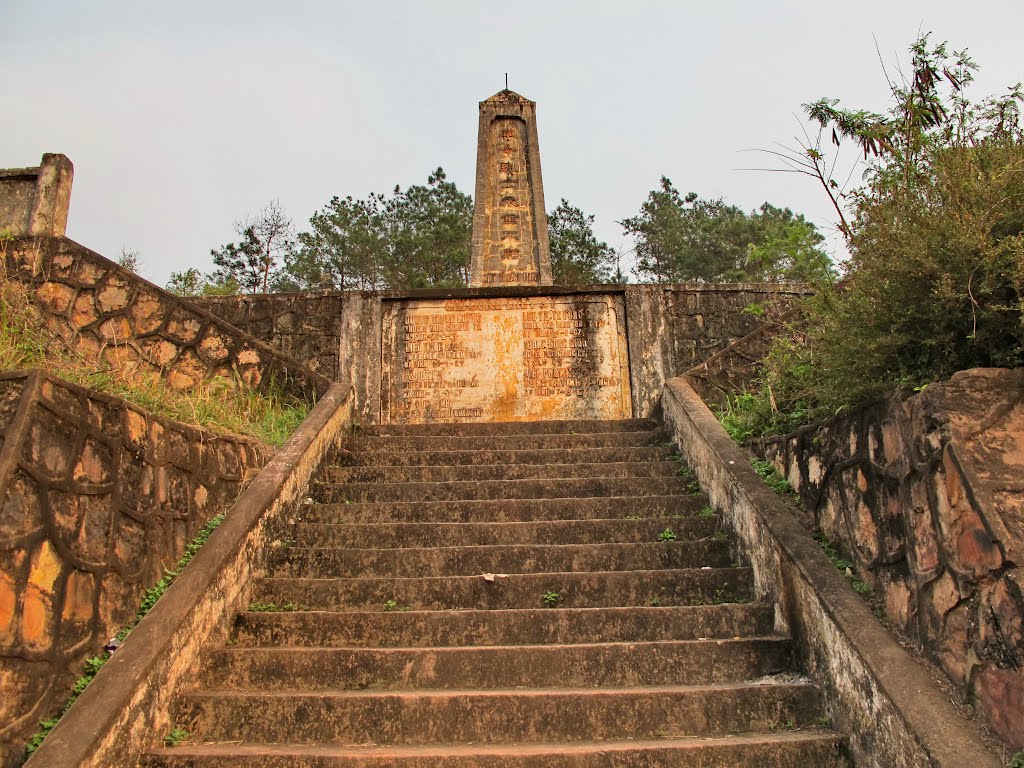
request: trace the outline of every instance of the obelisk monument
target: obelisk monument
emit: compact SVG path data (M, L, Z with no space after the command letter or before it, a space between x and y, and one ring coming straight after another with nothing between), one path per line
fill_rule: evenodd
M540 161L535 103L506 88L479 104L479 129L470 286L476 287L523 285L552 285L552 279L546 215Z

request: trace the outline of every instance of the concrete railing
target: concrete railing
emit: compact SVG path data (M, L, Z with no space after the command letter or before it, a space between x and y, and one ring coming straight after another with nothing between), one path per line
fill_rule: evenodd
M351 400L349 389L338 383L331 386L304 422L231 507L225 519L152 610L131 633L26 764L30 768L131 767L139 765L141 756L172 728L172 702L180 690L191 682L201 665L203 649L210 644L227 640L232 619L249 602L251 578L275 529L275 521L306 494L310 479L335 447L350 424Z
M805 672L822 688L827 711L838 730L848 733L854 765L875 768L938 766L942 768L997 768L999 760L987 750L980 735L958 714L927 672L891 636L782 501L755 473L746 454L734 443L690 384L681 377L667 383L662 401L665 422L711 500L736 533L753 568L758 599L775 602L777 628L792 635Z

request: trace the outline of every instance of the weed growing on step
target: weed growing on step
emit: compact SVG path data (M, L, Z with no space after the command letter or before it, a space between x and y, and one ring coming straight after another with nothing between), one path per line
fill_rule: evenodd
M629 515L625 517L625 519L630 520L641 520L644 518L640 515Z
M730 586L723 586L716 589L712 599L698 598L691 603L695 605L739 604L744 604L750 601L746 598L740 597L734 594Z
M251 602L248 607L248 611L253 612L291 612L304 610L302 606L295 603L289 602L279 605L273 603Z
M1011 760L1009 764L1009 768L1024 768L1024 750L1021 750L1014 755Z
M698 516L704 518L712 518L717 516L716 511L713 506L708 505L703 508L698 512Z
M193 558L212 533L225 519L225 514L219 514L210 519L197 533L191 542L187 545L184 553L177 563L175 570L165 570L165 575L152 587L145 591L135 618L117 633L113 642L106 647L116 649L132 630L152 608L182 570ZM40 722L40 730L31 736L25 750L27 756L33 754L111 656L111 650L104 650L103 654L87 659L83 666L83 674L74 683L71 694L57 715L53 718Z
M559 593L552 591L547 591L541 596L545 607L550 608L556 607L560 599Z
M718 529L712 534L710 538L715 541L724 541L728 539L728 535L724 530Z
M694 480L686 484L685 490L687 494L694 495L700 495L702 491L701 487L698 481Z
M393 611L404 612L410 610L410 606L401 606L395 599L390 599L384 602L383 610L389 612Z
M665 529L665 530L658 534L658 541L665 542L671 542L677 540L677 536L675 532L670 527Z
M174 727L169 733L164 736L163 741L164 745L168 747L173 747L189 739L190 735L188 731L179 727Z
M873 588L864 581L857 577L853 563L843 558L833 543L819 530L813 534L813 538L819 543L834 567L843 572L856 592L865 596L873 594Z
M654 607L658 607L661 605L661 601L659 597L655 597L650 600L649 606Z

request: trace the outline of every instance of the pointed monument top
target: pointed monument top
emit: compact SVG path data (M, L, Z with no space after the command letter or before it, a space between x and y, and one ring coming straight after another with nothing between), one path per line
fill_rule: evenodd
M520 103L533 104L534 102L507 88L502 90L485 100L482 104L509 103L517 102Z

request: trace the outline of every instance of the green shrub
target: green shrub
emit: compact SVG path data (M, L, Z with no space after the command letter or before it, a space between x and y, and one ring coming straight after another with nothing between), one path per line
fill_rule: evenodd
M837 205L849 203L839 226L848 237L851 254L842 283L820 286L816 294L801 301L802 319L776 340L762 366L754 393L737 396L721 417L734 437L741 440L760 434L784 432L891 392L911 392L966 368L1024 364L1024 138L1019 115L1024 96L1018 84L1004 96L973 102L966 96L976 65L963 53L950 53L944 44L932 45L926 35L913 43L908 80L892 84L893 104L886 114L840 108L838 100L825 98L804 107L836 143L855 141L867 161L864 186L837 200L831 187L821 178ZM824 148L804 147L803 158L811 167L822 162Z

